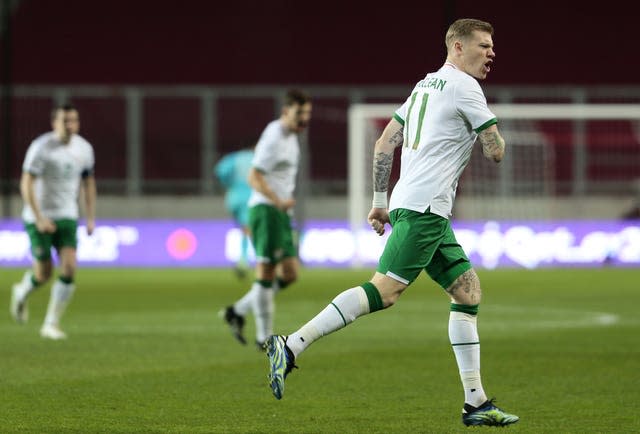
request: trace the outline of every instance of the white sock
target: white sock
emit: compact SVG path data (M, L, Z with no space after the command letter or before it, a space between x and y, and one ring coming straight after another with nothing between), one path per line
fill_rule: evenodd
M487 398L482 386L480 372L480 349L479 338L477 330L477 316L461 312L451 311L449 321L449 336L457 362L464 391L466 403L476 407L485 402Z
M253 301L253 311L256 327L256 341L260 343L265 342L267 338L273 334L273 318L275 309L274 298L274 292L272 288L260 286L260 290L257 294Z
M256 280L252 285L249 291L239 300L233 305L233 308L236 313L241 316L246 316L249 311L253 310L254 299L257 297L262 287Z
M52 286L51 291L50 298L44 323L46 325L51 325L58 326L61 318L70 300L75 289L75 285L72 283L67 284L57 279Z
M22 279L17 285L17 297L21 300L27 299L28 295L36 288L33 284L32 279L33 274L31 270L27 270L24 274Z
M330 304L300 329L289 336L287 341L287 345L296 357L301 353L312 343L321 337L327 335L344 327L352 322L358 317L370 312L368 299L364 289L360 286L344 291L334 298L331 304Z

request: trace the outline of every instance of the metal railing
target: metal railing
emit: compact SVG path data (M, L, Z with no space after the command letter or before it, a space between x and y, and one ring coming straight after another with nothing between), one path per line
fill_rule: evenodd
M119 132L124 143L114 146L114 153L123 152L118 157L125 165L117 170L118 174L101 173L100 182L102 191L133 195L158 193L207 194L220 192L211 179L211 169L220 155L238 146L237 142L256 139L267 122L279 115L280 101L289 86L196 86L188 85L166 86L136 86L48 85L34 86L18 85L11 88L11 102L26 107L27 114L13 116L10 126L13 132L11 141L1 145L10 147L16 169L11 175L3 174L3 178L10 180L15 191L19 167L29 140L42 133L48 124L43 105L72 101L80 108L83 118L90 109L83 102L91 101L93 109L104 104L106 111L121 111L122 123L108 126ZM347 108L354 103L402 101L412 86L408 86L327 86L319 85L301 86L314 97L314 117L309 135L303 142L303 166L301 170L301 184L312 193L346 193L347 121ZM188 167L181 173L166 178L146 175L147 161L153 153L164 152L163 148L149 140L154 125L146 120L146 112L159 100L173 100L188 101L197 105L197 122L199 130L194 139L176 146L185 146L185 152L197 152L198 167ZM487 85L485 92L490 103L511 103L534 102L557 103L640 103L640 86L636 87L495 86ZM222 121L225 111L225 104L231 102L248 107L254 105L256 100L271 101L261 108L259 122L254 119L250 128L243 121ZM576 167L583 167L586 159L584 146L577 146L573 157ZM83 125L83 131L91 143L101 140ZM33 115L39 117L29 117L29 103L34 105ZM241 134L228 134L232 130L244 130ZM175 125L176 134L180 135L181 125ZM181 161L172 161L175 167L180 167ZM103 155L109 151L99 150Z

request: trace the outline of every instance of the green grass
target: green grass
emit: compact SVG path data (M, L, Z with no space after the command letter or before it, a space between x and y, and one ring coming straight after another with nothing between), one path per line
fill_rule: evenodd
M60 432L227 433L445 433L468 432L459 420L463 396L454 359L447 337L448 299L424 275L408 289L394 308L361 318L347 328L314 344L297 360L300 367L287 378L286 394L280 402L274 399L267 385L267 358L252 346L242 347L234 341L215 313L244 293L248 284L237 281L229 270L80 270L77 278L78 290L62 325L71 338L63 342L42 341L38 333L50 291L47 286L30 298L31 321L23 326L12 323L7 311L0 323L0 432L38 433ZM522 417L520 423L508 428L510 432L545 433L623 433L640 431L637 405L640 400L640 270L604 270L480 271L484 292L479 319L482 348L483 386L505 409ZM318 312L342 290L366 281L372 271L303 270L300 282L277 296L276 332L291 333ZM8 308L10 282L19 280L23 270L0 269L1 294ZM247 337L253 339L253 321L248 321Z

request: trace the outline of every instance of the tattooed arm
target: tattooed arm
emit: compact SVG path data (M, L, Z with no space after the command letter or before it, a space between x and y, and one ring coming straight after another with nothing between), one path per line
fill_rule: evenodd
M392 119L385 128L382 134L375 144L373 162L373 173L374 195L372 208L368 216L368 221L374 231L379 235L383 235L385 231L384 225L389 222L389 218L387 208L387 193L393 158L395 148L403 144L403 126L396 119Z
M500 134L496 125L495 124L482 131L479 135L479 139L483 147L483 154L489 159L493 159L493 161L497 163L501 161L504 156L505 148L505 142Z
M394 150L403 143L403 127L396 119L391 119L385 128L382 134L375 144L373 162L373 184L375 192L386 192L388 188L389 179L393 162Z

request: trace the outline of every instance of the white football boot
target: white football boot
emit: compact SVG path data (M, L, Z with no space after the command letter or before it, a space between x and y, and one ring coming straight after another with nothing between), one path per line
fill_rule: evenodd
M42 338L54 340L62 340L67 338L67 336L58 326L51 324L44 324L40 330L40 335Z

